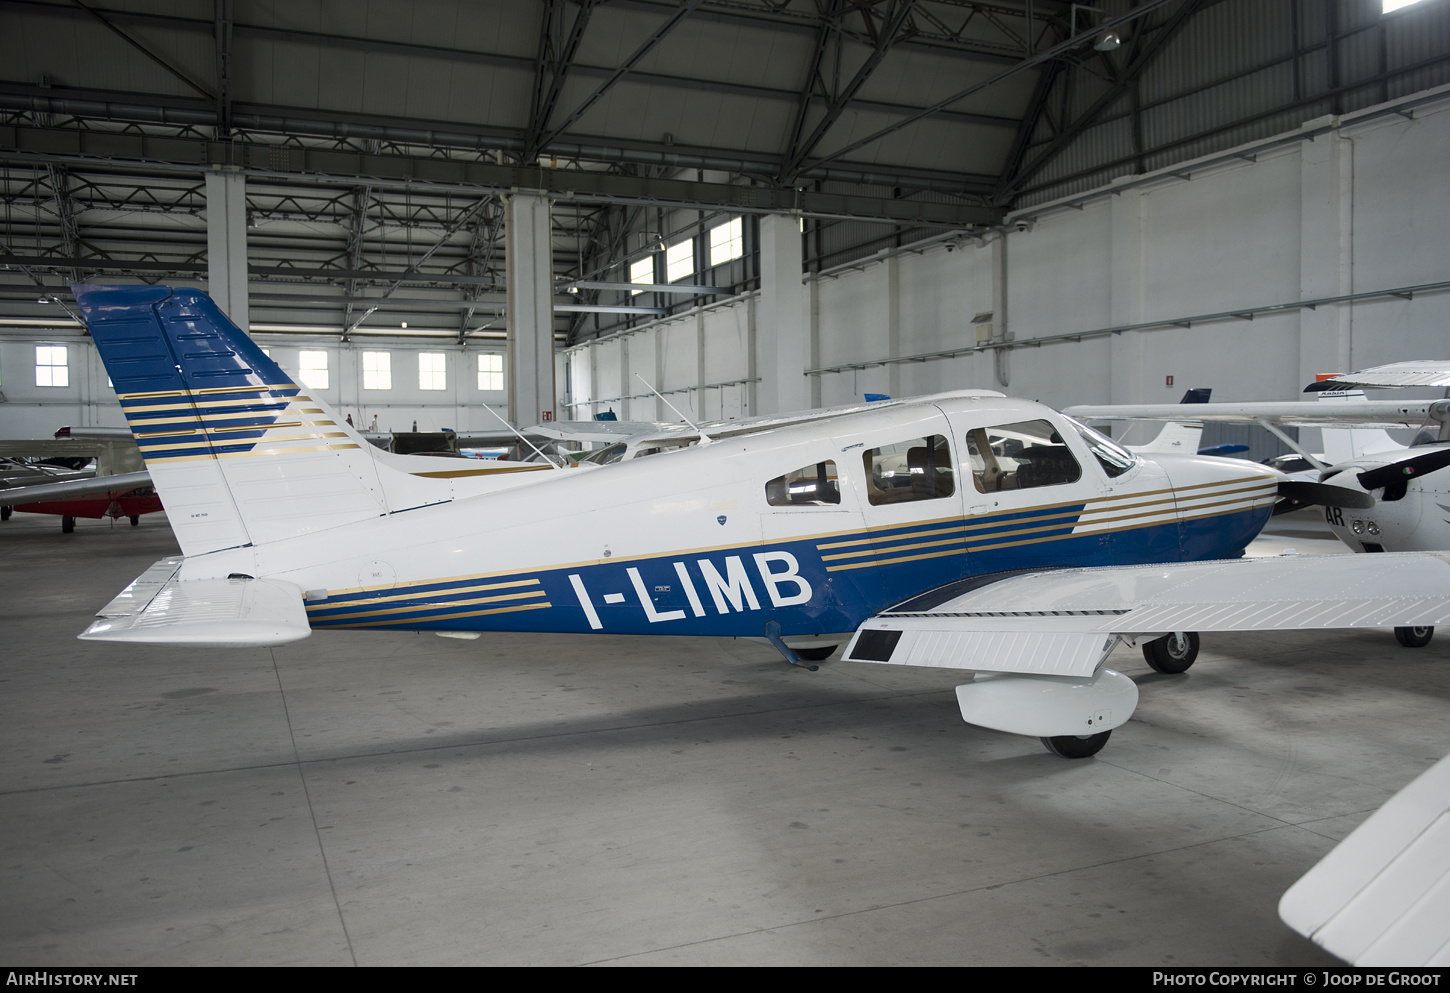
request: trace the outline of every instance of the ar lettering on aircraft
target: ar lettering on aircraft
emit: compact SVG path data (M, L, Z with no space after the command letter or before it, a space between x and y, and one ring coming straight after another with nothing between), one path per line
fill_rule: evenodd
M762 610L761 603L742 556L735 555L724 558L724 575L711 559L697 559L695 563L705 590L717 613L723 615ZM801 574L798 559L790 552L776 550L752 554L760 583L774 608L808 604L814 592L810 582ZM638 568L629 566L626 571L636 599L651 624L686 619L684 608L659 610ZM684 560L671 563L687 599L690 613L696 618L706 616L707 606ZM582 575L575 573L568 577L592 630L604 628L593 598L586 588ZM626 603L629 599L625 593L609 592L599 597L606 606Z

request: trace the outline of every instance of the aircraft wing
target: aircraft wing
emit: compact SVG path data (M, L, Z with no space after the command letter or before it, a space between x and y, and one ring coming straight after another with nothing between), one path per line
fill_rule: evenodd
M1356 372L1323 379L1306 387L1305 392L1337 391L1353 388L1440 387L1450 387L1450 360L1414 360L1383 365Z
M184 580L174 578L184 559L179 556L159 560L102 609L96 621L78 637L84 640L131 642L209 647L259 647L280 645L307 637L311 632L304 605L303 591L293 584L273 579L263 580L241 578Z
M621 421L579 421L566 421L543 422L531 426L524 431L525 435L556 440L589 443L611 443L628 440L640 436L667 433L673 430L687 430L686 426L659 422Z
M1250 424L1269 423L1280 426L1303 427L1346 426L1390 428L1417 428L1432 418L1432 405L1444 416L1445 401L1400 402L1347 400L1342 402L1326 403L1311 401L1212 403L1186 407L1180 404L1106 405L1082 405L1066 408L1064 413L1081 420L1104 420L1131 419L1218 422Z
M1285 923L1320 946L1356 966L1450 966L1450 757L1446 757L1394 796L1288 890L1280 901L1279 914Z
M865 621L856 632L843 656L846 660L984 671L1090 677L1120 637L1140 638L1180 631L1253 631L1439 625L1450 623L1450 552L1407 552L1366 555L1268 557L1175 564L1086 568L988 575L962 580L907 600Z
M45 501L69 499L97 493L122 492L152 485L148 471L102 476L92 476L31 485L0 486L0 504L16 506Z

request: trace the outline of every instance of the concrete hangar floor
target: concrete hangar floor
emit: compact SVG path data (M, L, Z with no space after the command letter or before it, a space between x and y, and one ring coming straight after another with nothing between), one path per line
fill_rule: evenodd
M1278 922L1279 895L1370 812L1450 749L1450 631L1422 650L1401 649L1388 631L1207 637L1197 665L1184 677L1152 674L1137 652L1120 649L1111 661L1141 686L1140 709L1094 760L1062 761L1031 740L966 726L956 711L953 673L829 661L816 674L787 668L769 648L731 640L517 635L466 642L408 633L323 632L281 650L207 651L90 645L75 640L96 609L175 544L161 513L134 528L84 520L67 536L55 518L20 515L0 526L0 701L4 759L0 774L0 959L37 965L382 964L1330 964L1335 960ZM1307 516L1265 544L1331 552Z

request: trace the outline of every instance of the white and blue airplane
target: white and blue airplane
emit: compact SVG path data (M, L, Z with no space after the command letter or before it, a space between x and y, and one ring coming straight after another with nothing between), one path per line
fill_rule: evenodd
M1118 643L1137 644L1158 671L1181 672L1194 662L1200 631L1423 625L1450 622L1450 562L1435 554L1237 560L1279 500L1280 474L1249 462L1187 454L1144 458L1046 406L975 389L710 426L668 450L611 464L456 463L380 452L277 366L201 292L154 286L75 285L74 292L184 554L157 562L101 611L82 639L221 647L279 645L331 627L429 631L465 639L493 631L730 636L768 640L793 664L822 660L843 642L850 661L954 668L972 674L956 691L963 717L972 724L1041 738L1057 755L1093 755L1137 706L1136 684L1102 664Z

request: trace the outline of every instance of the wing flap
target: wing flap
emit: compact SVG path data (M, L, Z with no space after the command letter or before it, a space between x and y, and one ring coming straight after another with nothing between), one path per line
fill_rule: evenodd
M1417 966L1450 964L1450 759L1446 757L1398 793L1338 845L1284 894L1278 910L1285 923L1332 953L1358 966Z
M1118 635L1138 637L1180 631L1257 631L1436 625L1450 623L1450 553L1415 552L1368 555L1291 556L1177 564L1076 569L1010 575L993 582L979 578L919 596L865 621L844 655L851 660L1003 672L1089 676Z
M266 579L227 579L179 580L174 578L182 560L178 557L159 561L101 610L96 621L78 637L85 640L210 647L260 647L284 644L307 637L311 632L304 605L302 591L292 583Z

